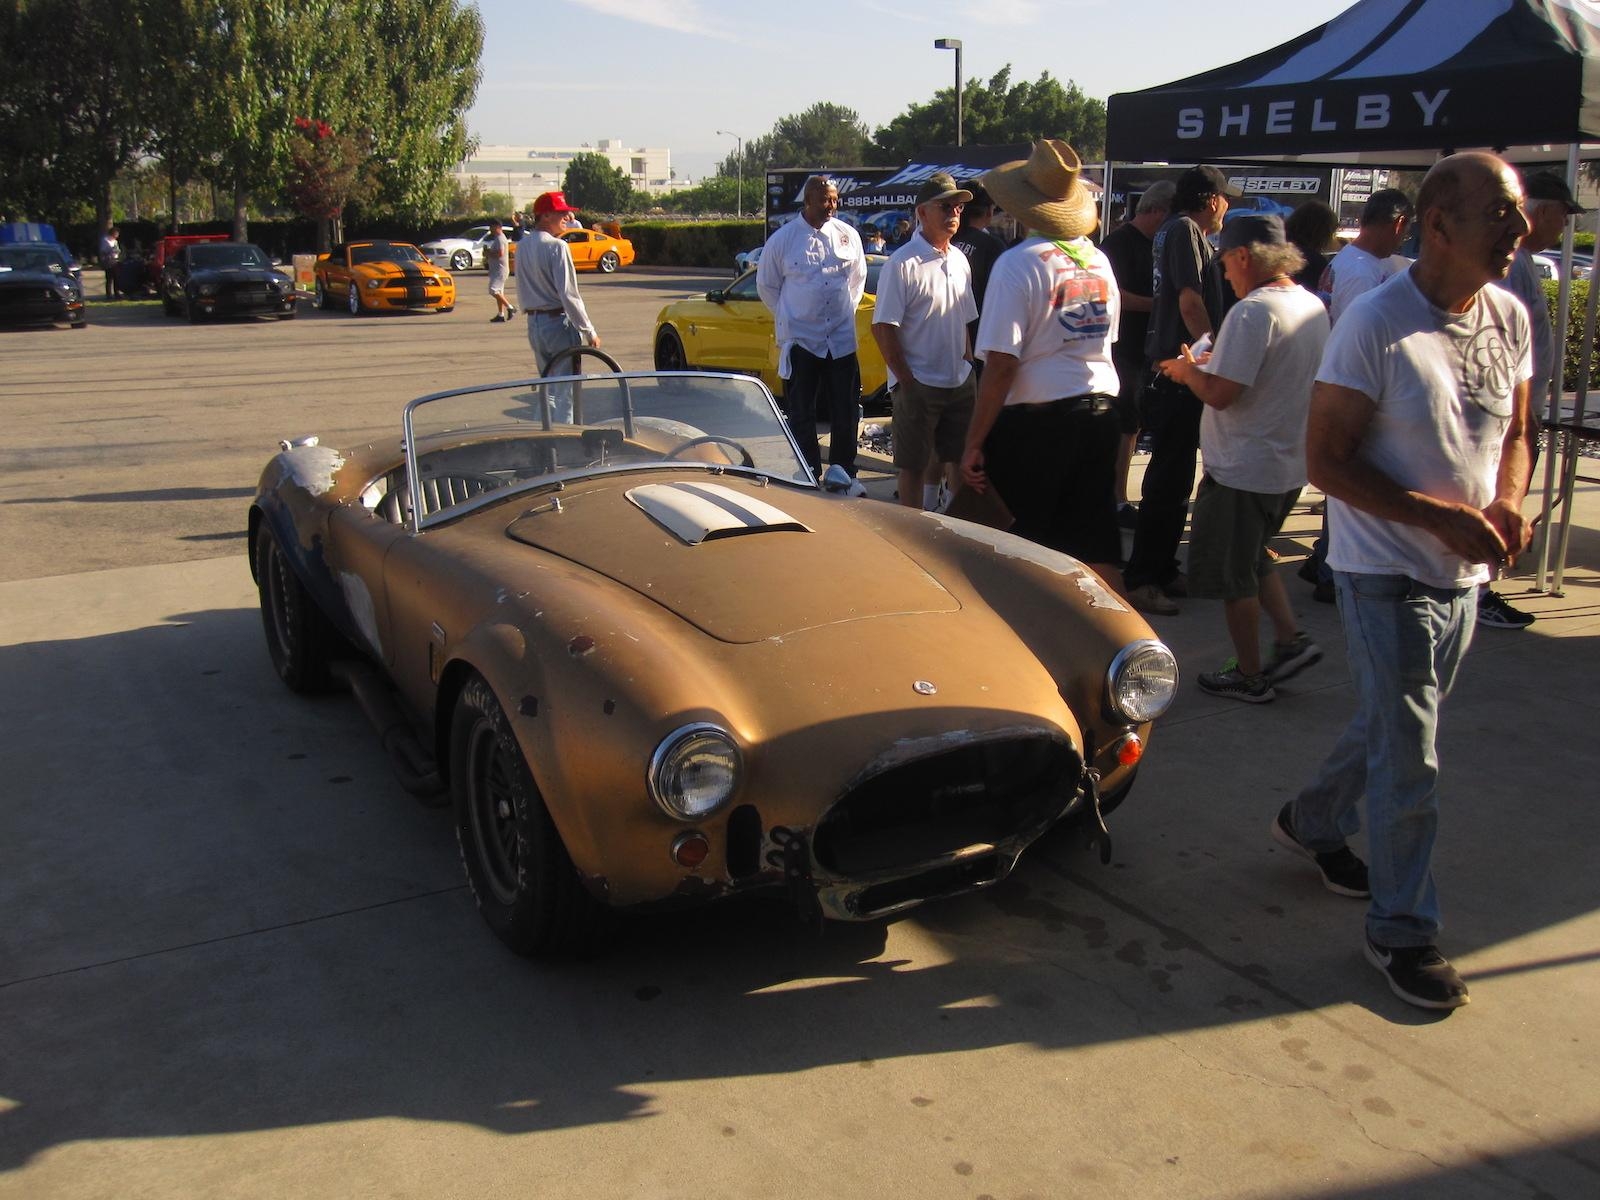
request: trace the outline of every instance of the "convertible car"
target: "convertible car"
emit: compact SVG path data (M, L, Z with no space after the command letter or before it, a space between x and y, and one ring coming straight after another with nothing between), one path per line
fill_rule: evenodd
M719 369L757 376L777 397L783 394L783 381L778 374L779 356L773 330L772 314L758 295L755 268L751 267L724 289L713 289L700 298L689 298L666 305L657 316L653 363L658 370ZM867 407L882 406L887 396L887 369L871 329L879 273L887 257L869 254L865 292L856 312L857 351L863 398Z
M177 253L167 258L160 273L158 288L166 314L186 316L191 323L206 317L268 315L291 320L296 314L296 298L292 280L275 269L266 253L252 244L228 242L199 242L180 247Z
M86 327L87 315L83 288L62 248L52 242L20 242L0 245L0 323L53 323L65 321L75 328Z
M410 402L396 436L344 452L299 438L268 462L248 516L248 542L270 659L286 685L300 692L347 685L380 730L406 788L452 807L465 871L482 916L511 949L536 956L585 952L603 941L619 913L761 891L784 892L807 921L870 919L1000 881L1034 839L1066 819L1104 837L1103 817L1128 791L1151 729L1178 684L1174 656L1093 572L1072 559L981 525L820 490L761 383L731 375L649 373L526 381L440 393Z
M420 309L448 312L455 306L456 288L452 275L430 263L415 245L375 240L338 244L328 253L319 256L314 269L316 302L320 308L333 308L343 304L353 316L372 312Z

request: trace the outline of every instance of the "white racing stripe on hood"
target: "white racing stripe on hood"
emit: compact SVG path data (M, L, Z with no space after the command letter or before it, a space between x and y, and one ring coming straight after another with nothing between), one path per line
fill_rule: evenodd
M811 532L807 527L780 509L719 484L680 482L637 486L626 493L627 498L660 525L689 545L724 537L777 530Z

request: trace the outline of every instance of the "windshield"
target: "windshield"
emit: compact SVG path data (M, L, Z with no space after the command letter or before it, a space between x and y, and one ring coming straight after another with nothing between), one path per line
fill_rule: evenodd
M254 245L242 244L210 244L191 246L188 251L188 257L191 268L201 270L236 268L256 268L267 269L270 265L264 253Z
M43 271L57 273L66 273L66 264L58 250L43 246L12 246L0 246L0 269L11 270Z
M406 244L375 243L350 247L350 261L352 265L383 262L402 263L406 262L425 261L424 256L413 246Z
M491 386L415 400L406 409L407 471L417 479L424 528L484 502L491 492L514 493L549 484L617 472L692 471L744 473L814 488L815 484L764 385L752 378L697 373L602 375Z

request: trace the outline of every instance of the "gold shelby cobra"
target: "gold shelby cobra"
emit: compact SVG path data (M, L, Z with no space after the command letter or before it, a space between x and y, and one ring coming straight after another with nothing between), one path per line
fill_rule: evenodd
M395 438L341 452L302 438L267 463L247 524L269 655L283 681L300 692L347 685L379 726L404 784L453 807L462 858L478 907L499 938L523 954L577 953L602 940L617 911L784 889L805 918L868 919L1003 880L1028 845L1062 820L1082 820L1092 833L1129 788L1154 720L1170 705L1178 679L1173 655L1092 571L1070 558L984 526L819 489L763 384L747 377L682 372L573 377L463 389L411 401Z

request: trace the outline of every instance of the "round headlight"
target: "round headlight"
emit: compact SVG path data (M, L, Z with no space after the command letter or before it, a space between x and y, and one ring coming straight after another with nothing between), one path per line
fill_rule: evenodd
M202 296L214 296L218 291L217 285L213 284L202 284L197 287L197 293Z
M384 285L385 280L381 278L372 278L367 281L366 286L370 289L376 289L380 288Z
M1108 699L1113 710L1130 722L1141 724L1158 718L1169 708L1175 696L1179 678L1178 668L1172 652L1159 640L1144 639L1125 646L1114 659L1108 672Z
M739 751L728 733L713 724L697 723L678 729L663 739L652 757L649 772L649 785L652 796L665 812L676 819L688 821L698 820L714 812L729 800L737 787L742 766Z

